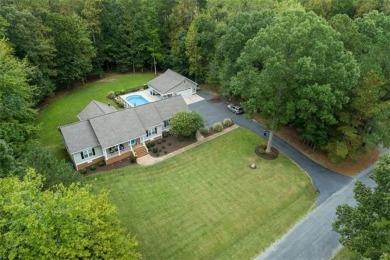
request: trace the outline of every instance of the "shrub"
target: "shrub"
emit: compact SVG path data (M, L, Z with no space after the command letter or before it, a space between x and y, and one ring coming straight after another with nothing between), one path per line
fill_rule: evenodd
M165 151L163 152L166 154L169 152Z
M159 150L157 146L154 146L152 149L153 153L157 154Z
M164 138L163 137L162 142L166 142L166 139Z
M213 130L216 132L220 132L223 130L223 126L222 123L218 122L213 125Z
M158 144L162 144L162 140L161 139L157 141Z
M109 91L107 94L107 98L112 99L114 99L116 95L114 91Z
M151 142L149 143L146 144L146 145L148 149L154 147L155 145L155 143Z
M102 161L98 163L98 166L101 167L105 165L105 161Z
M137 158L137 157L133 155L131 155L130 158L130 163L134 164L135 162L136 164Z
M181 136L185 138L195 138L197 130L201 127L203 126L203 119L200 114L194 111L179 111L171 118L170 123L170 133L175 136Z
M116 99L115 101L119 108L124 108L124 103L122 99Z
M204 136L209 134L210 130L208 127L202 127L204 128L200 128L199 130L202 135L204 135Z
M225 118L223 121L223 126L228 127L233 125L233 123L231 119L229 118Z
M84 174L83 175L87 173L87 169L81 169L83 170L79 170L80 174Z
M146 84L144 85L143 86L142 88L145 90L148 89L148 85Z
M97 166L96 165L92 165L88 168L93 171L96 170Z
M162 133L163 138L167 138L169 136L169 132L166 131Z

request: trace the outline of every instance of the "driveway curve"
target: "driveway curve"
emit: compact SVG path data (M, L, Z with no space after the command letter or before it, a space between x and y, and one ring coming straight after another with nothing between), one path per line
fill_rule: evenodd
M312 180L314 185L319 193L316 204L319 205L326 201L329 197L352 181L351 177L344 176L329 170L316 163L288 144L276 136L274 136L273 143L274 146L286 154L309 174ZM199 112L203 117L206 125L210 126L216 122L220 122L225 118L230 117L238 125L246 128L257 134L263 138L264 128L259 124L248 119L243 115L236 115L228 110L227 110L225 102L216 103L210 102L212 96L202 91L197 94L205 99L204 100L189 105L191 110Z

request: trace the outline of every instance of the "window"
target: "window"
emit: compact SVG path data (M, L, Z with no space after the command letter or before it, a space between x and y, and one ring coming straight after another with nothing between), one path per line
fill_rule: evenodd
M146 136L149 137L149 136L157 134L157 127L149 129L146 130Z
M166 119L168 120L164 120L164 128L168 127L170 123L170 119Z
M95 156L95 150L93 147L92 149L88 149L84 151L81 152L80 155L81 153L81 158L84 159L86 159L93 156L94 154Z

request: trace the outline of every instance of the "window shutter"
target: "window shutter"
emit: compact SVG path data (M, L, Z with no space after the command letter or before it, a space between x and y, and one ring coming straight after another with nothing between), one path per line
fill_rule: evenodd
M84 157L83 152L79 153L81 154L81 158L84 159Z
M92 150L93 155L95 155L95 149L93 147Z

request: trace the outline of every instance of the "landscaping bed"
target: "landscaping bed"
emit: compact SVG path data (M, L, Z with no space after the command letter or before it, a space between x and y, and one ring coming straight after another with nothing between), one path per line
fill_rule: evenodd
M148 144L147 145L149 150L149 154L153 157L160 157L168 154L187 146L197 141L194 139L189 139L191 140L181 138L179 137L169 135L161 139Z

